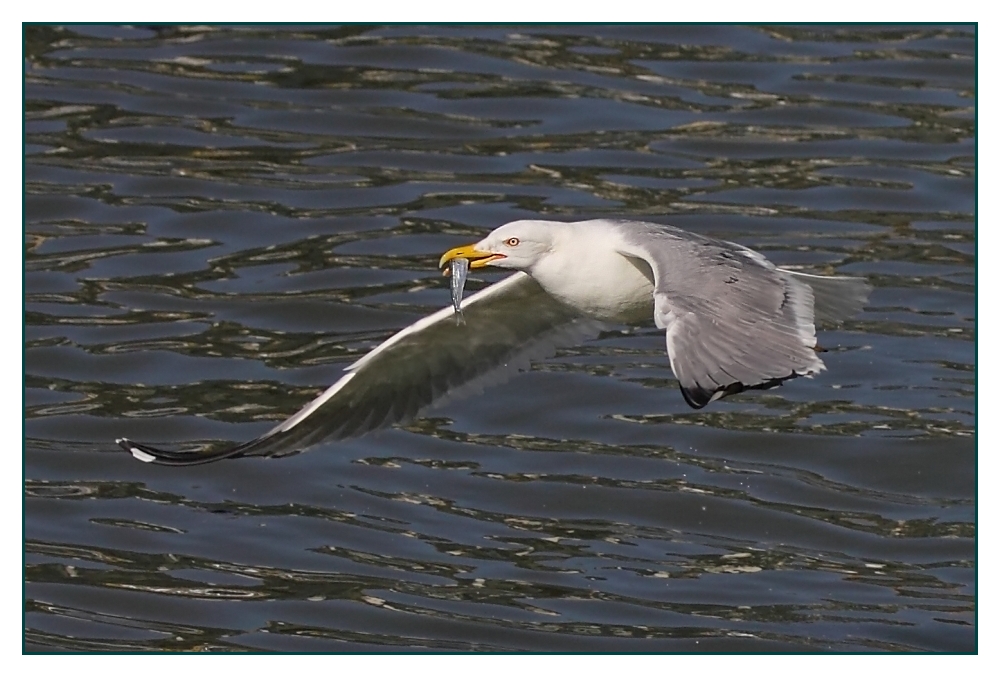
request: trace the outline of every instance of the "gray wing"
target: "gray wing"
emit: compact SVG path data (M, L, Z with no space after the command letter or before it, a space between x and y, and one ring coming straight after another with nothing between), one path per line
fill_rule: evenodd
M344 376L296 414L257 439L238 446L205 452L170 452L120 438L119 445L142 461L174 465L191 465L240 456L281 456L295 453L322 441L344 439L407 420L443 397L504 380L529 366L530 360L553 353L556 346L565 345L596 335L602 325L581 315L547 295L538 284L524 273L516 273L468 298L463 305L463 321L458 321L452 307L445 308L401 330L348 368Z
M810 376L826 368L817 355L814 316L814 295L812 287L788 271L777 268L758 253L736 244L707 238L666 226L618 223L623 242L619 253L647 262L654 277L654 318L657 326L665 329L667 348L672 369L690 406L699 409L715 399L750 388L768 388L799 375ZM867 285L862 281L850 288L867 296ZM830 311L831 317L848 311L847 303Z

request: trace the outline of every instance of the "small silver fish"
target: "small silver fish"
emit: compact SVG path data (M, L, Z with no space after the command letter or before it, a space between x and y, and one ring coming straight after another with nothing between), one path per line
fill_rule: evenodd
M451 294L453 306L456 313L461 313L461 304L470 264L468 259L459 257L451 260L450 265L451 287Z

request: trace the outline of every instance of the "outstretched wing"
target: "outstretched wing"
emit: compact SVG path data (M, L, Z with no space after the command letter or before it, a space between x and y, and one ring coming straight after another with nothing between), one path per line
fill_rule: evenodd
M345 375L296 414L257 439L238 446L205 453L168 451L120 438L119 445L141 461L173 465L191 465L242 456L281 456L294 453L325 440L345 439L409 419L442 397L500 382L529 366L530 360L552 354L557 346L570 344L598 334L601 324L582 316L549 296L525 273L516 273L466 299L460 320L449 306L401 330L345 370Z
M817 355L814 316L815 296L807 277L777 268L758 253L739 245L703 237L673 228L651 224L619 223L623 244L618 248L621 254L646 261L654 276L654 318L658 327L664 328L671 367L690 406L700 408L717 399L749 388L769 388L795 376L816 374L826 368ZM863 304L868 288L862 279L843 278L851 298L828 312L830 318L838 318ZM822 278L824 293L832 291L835 278Z

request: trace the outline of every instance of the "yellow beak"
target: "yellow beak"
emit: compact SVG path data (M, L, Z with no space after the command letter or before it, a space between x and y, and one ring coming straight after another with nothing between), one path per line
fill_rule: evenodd
M452 260L456 258L465 258L470 260L470 268L479 268L484 267L494 260L505 258L504 255L481 251L476 249L474 245L466 245L449 250L442 256L439 262L439 268L444 269L447 264ZM450 274L446 268L445 275Z

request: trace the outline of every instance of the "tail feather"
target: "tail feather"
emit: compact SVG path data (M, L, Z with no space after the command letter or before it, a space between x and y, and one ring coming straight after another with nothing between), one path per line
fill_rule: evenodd
M814 298L814 318L816 323L825 325L836 324L856 315L862 311L872 290L872 286L863 277L819 276L785 269L781 269L812 287Z

